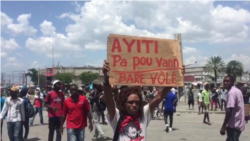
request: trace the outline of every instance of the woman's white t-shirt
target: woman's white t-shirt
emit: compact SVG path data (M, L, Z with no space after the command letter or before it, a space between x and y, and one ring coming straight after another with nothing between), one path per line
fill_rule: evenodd
M142 130L138 131L136 126L135 126L134 122L129 122L129 124L123 128L122 132L119 135L118 141L134 141L136 138L137 133L139 133L139 134L142 139L139 141L146 141L147 137L147 127L151 119L151 114L149 106L149 104L148 104L143 107L144 113L144 118L143 122L139 117L138 120L140 124ZM107 119L112 128L114 133L115 133L116 128L119 118L120 118L119 111L120 110L116 109L116 112L113 120L111 122L110 120L108 112L107 115Z
M198 101L201 102L202 102L202 97L201 93L198 93L197 97L198 95Z

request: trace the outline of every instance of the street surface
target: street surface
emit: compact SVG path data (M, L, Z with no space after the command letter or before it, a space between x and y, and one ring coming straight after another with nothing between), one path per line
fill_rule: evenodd
M203 119L203 115L197 115L197 113L178 113L178 117L176 113L174 116L174 121L173 128L177 129L167 134L164 130L164 120L152 120L148 126L147 137L147 141L167 141L165 140L172 141L225 141L227 136L221 136L219 132L224 118L224 114L210 114L210 119L213 125L206 125L202 123ZM45 110L43 114L45 125L39 125L39 115L37 115L34 122L34 126L30 127L29 141L48 141L48 124L47 126L48 120L47 113ZM250 124L247 124L245 131L241 134L240 141L250 141ZM108 137L112 138L113 135L111 127L108 125L101 125L105 133ZM94 130L90 133L86 127L85 141L91 141L94 134ZM8 141L7 129L6 122L4 122L3 129L3 141ZM65 129L62 140L63 141L67 141L67 133Z

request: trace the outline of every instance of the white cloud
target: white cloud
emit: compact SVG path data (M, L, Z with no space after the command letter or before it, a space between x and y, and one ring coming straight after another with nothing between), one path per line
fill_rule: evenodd
M15 57L11 57L7 58L7 61L4 65L5 68L17 70L15 69L20 68L24 66L24 64L20 62L19 63L19 59L18 61Z
M16 53L17 56L23 57L23 54L20 53Z
M15 40L16 39L10 38L12 39L7 40L1 37L1 49L11 51L16 49L20 47L19 46Z
M17 59L14 57L9 57L8 60L10 62L17 62Z
M246 55L242 54L232 54L230 58L226 59L226 63L230 62L228 61L236 60L241 62L244 66L244 70L246 71L250 71L250 57Z
M7 57L7 53L6 52L2 52L1 50L1 58L6 57Z
M42 64L39 62L35 60L36 61L31 62L29 69L30 68L37 68L35 69L45 67L44 64Z
M55 48L58 46L66 52L75 51L79 51L83 49L95 50L106 49L107 36L111 33L142 36L168 38L173 38L175 33L182 33L183 42L200 42L221 43L225 42L228 43L245 42L248 38L249 28L246 24L250 23L250 12L242 8L237 10L229 7L218 6L214 8L213 1L179 2L171 2L167 1L163 2L137 1L121 2L115 1L98 1L95 0L85 3L81 10L78 3L75 3L76 7L76 11L80 11L80 14L64 13L59 16L59 18L63 19L67 18L72 20L74 23L67 26L65 30L66 34L57 33L52 23L48 21L44 21L40 26L43 36L37 39L29 38L26 43L26 47L33 48L32 50L36 52L35 47L43 48L41 52L50 54L50 48L44 43L47 38L51 38L56 43ZM58 55L62 54L64 51L57 51ZM41 44L45 44L42 47Z
M31 16L31 14L21 14L23 15L19 15L19 17L17 19L18 23L16 24L11 24L7 26L9 30L11 30L13 33L17 35L18 34L23 33L23 34L28 36L35 35L37 31L35 28L29 25L29 20Z
M12 63L9 63L9 62L5 64L4 67L10 69L12 69L17 70L15 69L20 68L24 66L24 65L25 64L16 62Z
M245 0L245 4L250 4L250 0Z
M81 53L75 53L74 57L75 55L75 58L83 58L87 56Z
M52 57L52 45L54 49L54 56L55 58L60 57L63 53L66 54L70 53L71 52L80 51L83 49L78 45L80 44L75 44L69 41L69 38L63 34L55 32L55 28L51 22L46 20L41 23L40 25L40 29L44 36L37 38L28 38L26 41L25 46L32 51L37 53L40 54L45 54L49 57Z
M74 4L76 8L75 9L76 12L80 12L81 8L81 5L76 1L72 4Z
M1 14L1 26L3 26L11 24L13 21L12 19L8 17L9 16L4 13L0 12Z
M202 56L200 55L201 51L196 49L197 48L189 47L184 47L183 50L183 58L184 58L183 60L185 65L192 64L193 67L194 66L204 66L206 63L208 59L208 57L204 56ZM192 63L196 62L196 64L194 64Z
M6 28L10 34L15 35L23 34L27 36L31 36L36 34L37 30L32 26L29 25L29 19L31 18L31 14L22 14L18 16L17 21L19 23L14 23L12 19L8 17L5 13L1 12L1 22L2 22L1 26L4 30Z
M95 61L86 63L86 65L97 67L102 67L104 62L104 60L97 60Z
M189 47L184 47L183 50L183 54L193 54L199 51L195 48Z

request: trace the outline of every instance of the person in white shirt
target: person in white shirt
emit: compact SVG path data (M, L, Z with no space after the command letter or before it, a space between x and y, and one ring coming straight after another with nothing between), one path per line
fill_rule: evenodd
M199 112L200 115L202 113L203 115L203 111L202 100L202 93L201 95L202 91L201 89L197 95L197 100ZM202 112L200 114L200 110L202 109Z
M226 109L226 101L227 91L224 87L221 91L221 96L220 94L221 98L220 96L221 100L221 111L223 111L223 108Z
M10 90L10 97L6 98L6 100L1 113L0 115L0 119L2 120L8 110L8 113L6 117L7 123L7 127L9 139L11 141L21 141L23 140L22 133L22 122L26 121L25 120L25 115L23 99L18 97L18 90L14 85Z
M118 94L116 104L117 102L117 108L115 107L115 103L113 99L111 86L109 82L109 77L107 73L110 69L107 61L105 61L103 66L104 82L104 97L106 104L108 113L107 114L107 118L112 128L114 133L113 140L116 141L147 141L147 129L148 125L151 120L151 114L154 110L159 104L167 95L170 91L172 87L165 87L161 89L154 99L144 106L143 104L141 91L139 87L137 86L132 87L128 87L124 89ZM184 73L184 70L181 71Z

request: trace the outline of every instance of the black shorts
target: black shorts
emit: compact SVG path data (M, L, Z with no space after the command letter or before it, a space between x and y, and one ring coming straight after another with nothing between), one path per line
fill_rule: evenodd
M189 99L188 101L188 105L194 105L194 99Z

